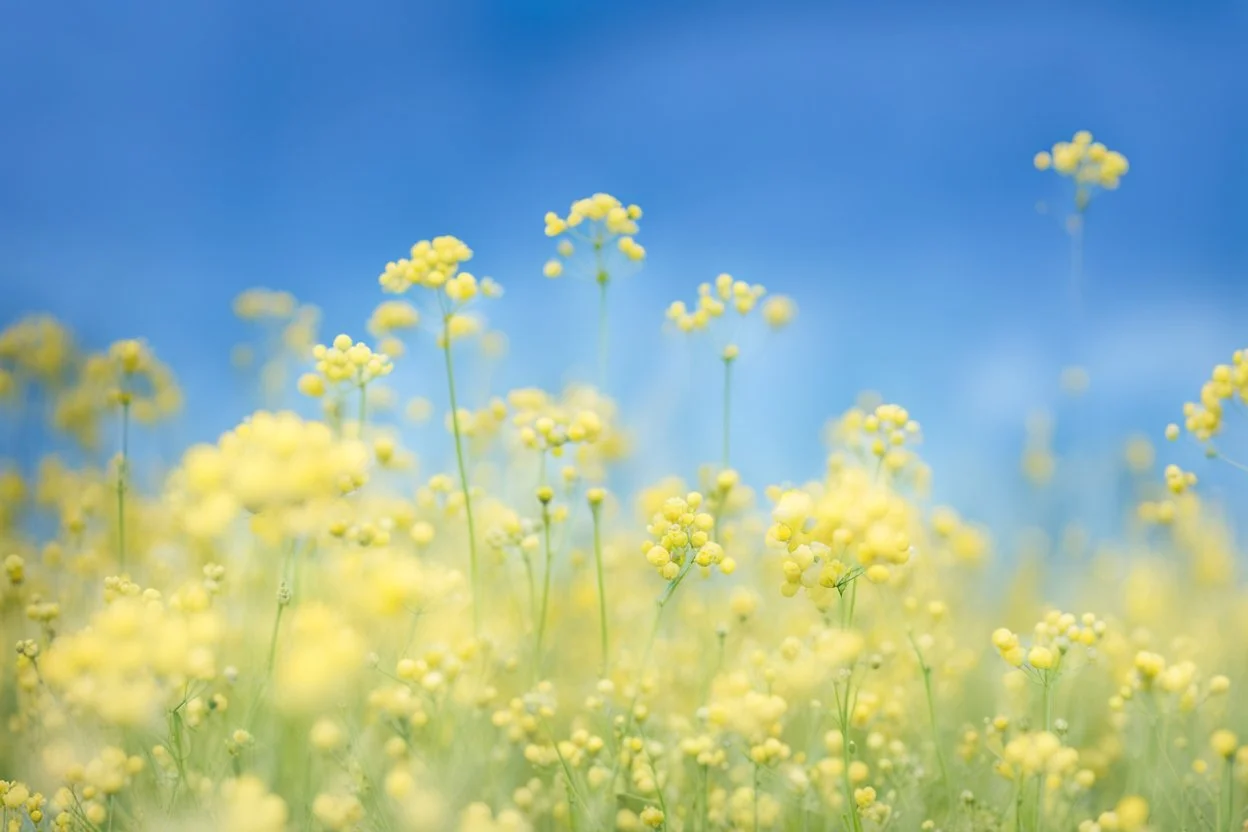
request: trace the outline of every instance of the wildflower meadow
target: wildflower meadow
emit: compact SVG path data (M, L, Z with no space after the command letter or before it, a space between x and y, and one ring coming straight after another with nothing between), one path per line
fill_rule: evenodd
M349 291L375 298L374 313L344 333L322 331L320 309L295 286L242 292L233 312L259 335L233 355L256 389L255 406L215 440L157 452L151 432L184 410L183 378L142 335L96 344L47 314L9 320L0 334L0 404L17 430L0 482L0 808L5 832L372 830L786 832L1228 832L1243 829L1248 797L1247 653L1248 596L1237 578L1234 535L1193 474L1167 461L1174 443L1195 444L1224 469L1243 467L1220 450L1248 401L1248 352L1233 349L1121 463L1133 500L1115 545L1079 563L1079 581L1055 579L1063 545L1028 552L974 519L977 507L935 504L920 412L866 393L828 415L817 478L752 483L733 466L749 437L733 418L762 404L734 393L734 370L747 352L766 368L768 350L802 313L802 300L710 266L681 285L648 287L649 316L624 315L612 302L619 284L645 277L647 214L623 198L597 192L544 215L549 260L502 264L489 243L414 228L411 249L376 252L377 274L360 274ZM696 422L720 452L635 489L621 485L620 466L647 453L612 394L612 348L666 332L711 357L716 372L700 377ZM562 389L479 389L505 344L485 316L510 300L506 274L517 270L590 285L597 339L579 346L591 369ZM1087 215L1112 208L1132 181L1127 156L1083 131L1015 164L1067 189L1060 216L1077 286ZM1040 441L1025 448L1021 476L1060 489L1052 450ZM418 389L392 384L392 371L415 353L438 358ZM412 424L428 423L440 450L418 454L406 440ZM1088 381L1072 366L1065 381L1073 391Z

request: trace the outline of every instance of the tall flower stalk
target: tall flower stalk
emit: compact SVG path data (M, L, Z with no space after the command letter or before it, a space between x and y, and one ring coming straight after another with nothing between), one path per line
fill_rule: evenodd
M601 507L606 495L602 488L591 488L586 495L590 507L592 522L592 535L598 593L601 659L601 674L605 677L609 662L609 637L606 586L602 552L601 525Z
M643 261L646 250L635 240L643 210L635 204L625 205L610 194L599 193L573 202L566 217L552 211L544 216L546 236L559 239L556 257L546 261L543 271L548 278L557 278L564 274L566 266L576 254L578 246L588 247L592 254L592 263L587 263L582 272L590 274L598 287L597 360L597 380L600 389L606 389L609 345L608 320L608 288L614 268L607 259L612 247L623 257L625 263Z
M467 527L474 634L480 634L482 589L470 484L463 444L463 432L460 421L452 347L455 340L479 331L478 321L462 313L464 308L479 296L490 298L501 295L501 287L489 277L480 279L461 269L462 264L471 259L474 253L464 242L452 236L445 235L420 241L410 249L410 257L388 263L378 280L383 290L395 294L404 293L415 285L433 291L439 308L442 327L438 340L444 356L452 430Z
M451 328L453 313L444 309L441 343L444 359L457 467L464 506L468 537L473 624L475 633L480 631L480 580L475 528L470 484L465 459L457 398L452 350L452 335Z

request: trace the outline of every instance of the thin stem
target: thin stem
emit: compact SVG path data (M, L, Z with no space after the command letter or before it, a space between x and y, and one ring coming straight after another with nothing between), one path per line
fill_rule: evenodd
M472 505L468 478L464 457L456 394L451 344L450 321L452 316L449 312L444 315L443 340L443 347L457 463L459 473L468 529L474 634L479 634L480 628L479 582L478 563Z
M1037 781L1036 786L1036 803L1034 809L1034 820L1032 828L1033 832L1040 832L1043 823L1044 809L1044 803L1045 775L1041 773L1036 776Z
M1234 805L1233 758L1227 757L1224 762L1223 794L1226 802L1226 815L1225 828L1226 832L1230 832L1234 827Z
M127 398L121 402L121 446L117 486L118 540L119 571L124 572L126 563L125 495L127 490L128 468L129 420L130 403Z
M536 586L531 557L522 547L520 553L525 567L528 587L529 605L529 610L534 629L536 632L536 620L538 612L538 608L536 592Z
M722 468L727 471L730 467L730 420L731 398L731 371L733 359L726 357L723 359L724 367L723 408L722 441Z
M281 622L285 605L279 598L272 628L266 666L266 679L271 677L274 669Z
M592 503L591 512L593 527L593 544L597 575L597 582L599 601L602 674L605 677L608 664L609 648L609 641L605 574L602 556L600 503Z
M277 606L271 636L266 668L266 681L271 678L274 669L281 622L285 607L291 602L293 594L287 577L292 573L292 564L296 563L295 541L292 541L288 546L284 560L276 596Z
M608 327L608 288L609 277L605 270L600 269L597 276L597 280L600 288L599 297L598 340L598 371L599 389L605 391L607 382L607 373L609 344Z
M536 638L534 665L536 674L540 679L545 634L547 622L553 560L551 542L551 521L548 501L542 500L542 515L545 561L541 607Z
M753 796L753 828L754 832L758 832L760 828L759 817L759 797L758 793L760 784L760 775L759 766L756 762L753 767L752 798Z
M1047 732L1051 731L1052 724L1051 707L1051 683L1050 672L1046 669L1042 689L1042 702L1044 722L1044 730Z
M1219 460L1243 472L1248 473L1248 466L1242 463L1228 457L1219 452L1215 452L1214 458Z
M941 742L931 678L933 669L927 664L918 644L912 633L907 633L920 665L927 701L933 741L942 778L946 787L947 799L951 809L953 805L952 783L949 773Z
M365 431L365 427L367 408L367 385L362 383L359 387L358 429L358 438L363 439Z
M1073 310L1076 330L1081 322L1083 311L1083 245L1084 213L1081 208L1078 213L1072 217L1068 229L1071 240L1071 287Z
M847 678L844 697L838 699L838 707L840 719L843 772L843 780L846 802L849 808L852 826L854 832L861 832L862 828L849 774L850 762L849 708L852 679L852 675Z

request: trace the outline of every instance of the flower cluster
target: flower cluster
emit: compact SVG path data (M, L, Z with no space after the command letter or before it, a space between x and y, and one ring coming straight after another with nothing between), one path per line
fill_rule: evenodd
M755 309L759 300L767 293L763 286L734 279L730 274L719 274L713 284L704 282L698 286L698 299L692 310L682 301L673 301L668 308L665 316L682 332L693 332L707 329L713 321L722 317L729 308L743 318ZM791 320L795 306L787 308L782 301L780 306L773 307L768 317L769 323L783 324Z
M322 397L328 388L343 386L361 388L374 380L390 374L393 370L393 363L387 354L373 351L365 342L354 342L347 334L340 334L328 345L318 345L314 348L315 372L306 374L299 379L299 391L311 397Z
M574 409L554 399L542 390L534 388L512 390L508 395L508 402L513 411L512 424L518 428L520 442L526 448L544 452L549 451L555 457L562 456L565 444L595 443L601 437L604 427L602 418L596 410L588 408Z
M1018 635L1006 628L999 628L992 633L992 644L1007 663L1016 667L1026 666L1033 670L1042 672L1057 671L1066 655L1073 646L1079 645L1090 649L1102 638L1106 630L1106 624L1091 613L1084 613L1081 617L1051 609L1035 627L1032 645L1027 651L1023 649Z
M1183 408L1185 430L1211 450L1213 438L1221 433L1224 426L1224 413L1228 402L1240 404L1248 403L1248 350L1236 350L1232 355L1231 363L1215 365L1208 380L1202 385L1198 402L1186 402ZM1180 434L1180 426L1171 423L1166 430L1167 439L1176 440Z
M1094 188L1116 189L1129 167L1126 157L1118 151L1109 150L1103 143L1093 141L1093 136L1089 131L1083 130L1076 133L1071 141L1054 143L1051 151L1041 151L1034 156L1034 165L1039 170L1055 169L1060 175L1072 178L1076 184L1076 202L1078 210L1084 210Z
M578 244L587 247L592 253L594 260L594 277L599 283L606 284L610 275L605 255L612 245L629 261L642 261L646 250L634 240L639 230L638 221L643 213L638 205L625 205L609 194L597 193L591 197L575 200L565 218L552 211L545 214L545 232L548 237L561 238L557 247L559 257L547 261L543 270L547 277L554 278L563 275L566 261L574 255Z
M262 288L252 288L242 292L235 298L233 306L234 314L240 319L250 321L264 319L285 319L294 314L296 307L296 299L290 292L269 290Z
M641 548L649 564L657 570L662 577L670 581L678 579L694 564L709 572L716 565L726 574L731 574L736 568L735 560L725 556L723 547L710 538L715 526L715 519L711 514L697 510L702 506L703 498L699 492L690 492L682 497L673 497L666 500L659 511L653 515L647 529L650 539L644 542Z
M132 728L151 724L164 706L192 684L212 682L219 673L216 651L223 634L223 623L212 605L212 595L202 588L182 593L167 604L156 589L140 590L135 584L118 582L119 596L92 617L90 626L57 639L38 659L39 676L64 710L56 716L62 720L77 718L87 713L108 724Z
M305 420L291 412L260 412L222 436L215 445L202 444L189 448L173 478L181 520L187 532L196 537L212 537L226 530L241 511L248 511L260 522L274 521L293 529L311 530L320 526L324 505L360 487L368 478L369 450L362 442L338 438L326 423Z
M71 334L64 324L49 315L31 315L16 322L0 332L0 394L21 379L33 379L48 384L56 384L68 373L77 357L76 348Z

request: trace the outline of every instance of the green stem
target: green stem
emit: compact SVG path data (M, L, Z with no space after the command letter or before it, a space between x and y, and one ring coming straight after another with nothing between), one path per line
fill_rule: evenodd
M600 269L597 276L600 289L599 296L598 339L598 369L599 389L606 391L609 342L608 331L608 286L609 278L606 270Z
M285 607L291 602L293 593L287 580L297 562L296 545L293 540L288 546L282 567L276 598L277 603L266 666L266 681L271 678L274 669L281 621Z
M531 558L528 553L521 547L520 552L525 567L528 587L530 617L533 623L534 631L536 631L538 610L536 591L536 586Z
M358 439L364 439L367 406L367 394L366 396L367 385L362 383L359 387L358 432Z
M128 470L129 419L130 403L126 399L121 405L121 452L118 470L117 495L118 529L118 547L119 571L124 573L126 565L126 536L125 513L125 496L127 488Z
M279 600L277 606L272 629L266 665L266 679L271 677L274 669L281 622L284 609L286 605Z
M479 634L480 628L479 582L478 563L472 505L468 477L465 462L458 413L451 344L450 322L451 314L444 315L443 344L456 455L458 470L460 477L468 530L470 562L470 576L472 595L472 607L474 634Z
M946 788L946 796L951 811L953 806L952 782L950 778L947 764L941 742L937 719L937 715L932 684L932 669L926 662L917 642L912 633L907 633L919 663L924 685L934 746L942 778Z
M838 701L842 742L843 781L845 792L845 797L850 813L852 827L855 832L861 832L862 828L849 774L850 762L849 706L852 681L852 675L846 682L844 698Z
M596 567L599 602L602 675L605 676L608 667L609 641L605 575L602 557L600 504L596 503L590 505L593 527L593 543Z
M170 810L175 806L180 791L186 780L185 758L182 741L182 720L179 706L170 713L170 727L171 741L175 763L178 773L178 778L171 795L169 806Z
M542 515L545 561L541 607L536 638L534 665L535 672L540 681L545 634L548 614L552 567L553 563L551 541L551 521L548 501L542 501Z
M1051 707L1051 684L1050 671L1046 669L1042 688L1042 700L1044 723L1044 730L1047 732L1051 731L1052 724Z
M710 829L709 813L709 789L710 783L709 768L706 764L701 766L702 776L702 787L699 795L701 807L701 822L699 827L702 831Z
M1076 327L1079 325L1083 308L1083 246L1084 210L1080 208L1074 219L1075 221L1069 230L1071 241L1071 286L1073 309Z
M1034 809L1034 815L1033 832L1040 832L1042 827L1044 812L1044 802L1045 776L1043 772L1037 775L1036 802Z
M1234 757L1228 757L1224 762L1223 792L1226 803L1226 815L1225 828L1226 832L1232 832L1234 825L1234 786L1233 777Z
M688 558L685 565L675 578L670 581L664 591L657 600L655 616L638 671L638 683L634 694L629 704L626 716L626 721L621 732L621 738L625 738L632 729L635 717L637 703L641 695L641 687L660 628L664 609L687 574L694 562L691 553L687 553ZM615 784L620 768L620 759L617 757L609 783Z
M752 797L753 799L753 828L754 832L758 832L760 828L759 817L759 799L760 775L759 766L756 762L753 767Z
M731 368L733 363L731 358L724 358L723 416L722 433L722 467L724 471L730 469L730 419L731 397Z

